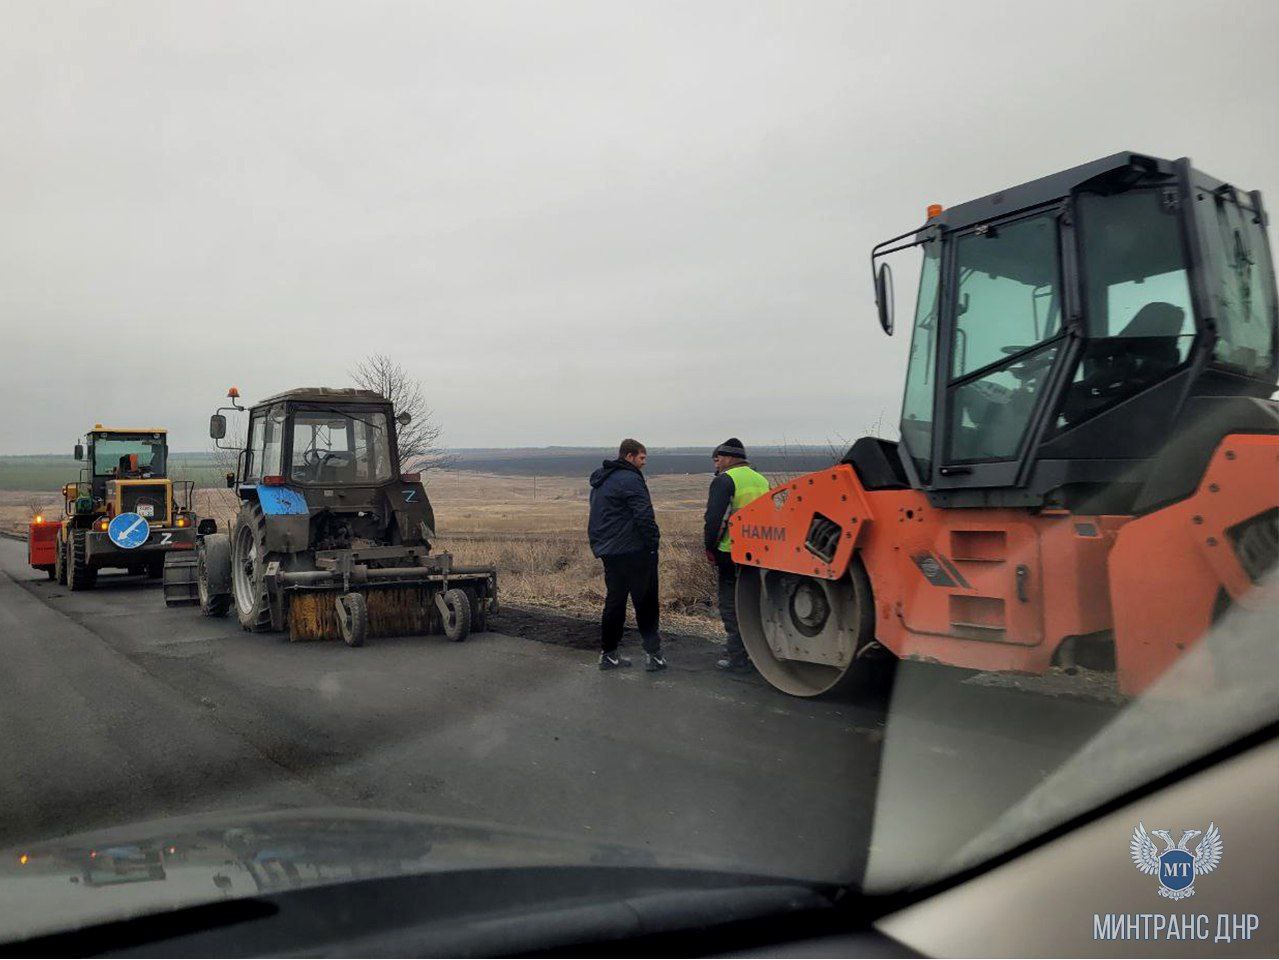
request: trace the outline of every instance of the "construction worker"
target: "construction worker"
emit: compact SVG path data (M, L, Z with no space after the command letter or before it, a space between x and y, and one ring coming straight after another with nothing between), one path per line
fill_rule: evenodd
M658 590L658 551L660 534L651 499L642 471L647 459L646 447L634 439L622 440L617 459L605 461L590 477L590 504L588 534L593 554L603 562L606 592L601 622L600 671L630 666L631 660L618 654L618 646L625 624L627 598L631 598L646 657L647 671L665 670L667 664L660 647Z
M717 569L719 610L727 636L725 657L716 663L719 669L734 672L750 670L750 662L740 636L735 604L735 594L738 570L731 556L732 541L728 529L728 520L731 514L767 493L770 488L769 482L748 463L742 442L734 436L716 447L712 455L716 475L710 485L704 527L704 543L707 559Z

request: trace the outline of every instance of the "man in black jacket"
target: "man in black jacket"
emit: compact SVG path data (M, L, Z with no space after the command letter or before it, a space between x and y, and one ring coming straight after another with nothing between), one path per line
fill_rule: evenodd
M667 663L660 649L657 560L660 535L651 500L642 472L647 456L646 448L635 439L622 440L617 460L606 461L590 477L590 507L588 534L593 554L601 559L604 567L606 594L601 622L601 643L600 670L630 666L630 660L618 654L617 647L624 629L627 597L632 599L646 657L646 669L650 671L665 669Z

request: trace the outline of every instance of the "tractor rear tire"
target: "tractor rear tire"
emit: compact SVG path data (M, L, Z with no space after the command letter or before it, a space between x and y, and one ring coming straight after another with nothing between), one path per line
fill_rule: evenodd
M449 616L443 619L443 629L447 638L454 642L463 642L471 632L471 601L466 592L458 588L451 588L444 593L442 599L449 612Z
M70 546L70 561L67 571L67 585L71 591L80 591L92 589L96 582L97 570L87 564L87 533L83 530L73 530Z
M270 602L265 578L266 568L269 558L265 545L265 516L257 503L249 502L242 507L234 528L231 555L233 595L238 618L243 629L252 632L269 632L272 628Z
M368 616L366 599L361 593L352 592L340 596L335 599L339 629L344 643L350 647L363 647L368 633Z
M55 541L56 550L55 553L55 579L57 583L65 586L67 583L67 570L66 553L67 547L65 543L61 541Z

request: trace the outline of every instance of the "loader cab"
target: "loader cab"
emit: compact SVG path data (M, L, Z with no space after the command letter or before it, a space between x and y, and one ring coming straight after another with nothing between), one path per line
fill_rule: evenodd
M1242 398L1268 398L1276 388L1276 288L1260 194L1247 194L1192 169L1188 160L1172 162L1125 152L934 214L920 229L876 246L871 262L911 247L922 253L897 453L908 481L940 506L1078 506L1123 511L1138 497L1163 440L1186 425L1186 417L1204 417ZM891 295L877 276L881 321L891 330Z
M108 482L122 480L154 480L167 478L167 432L160 429L124 430L97 427L85 435L85 445L77 445L76 454L85 464L84 470L95 498L103 499Z

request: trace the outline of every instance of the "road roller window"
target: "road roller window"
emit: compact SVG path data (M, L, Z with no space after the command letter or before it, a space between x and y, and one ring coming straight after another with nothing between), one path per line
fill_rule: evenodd
M1216 207L1206 226L1208 256L1213 266L1209 291L1218 325L1218 338L1214 348L1214 357L1219 364L1247 374L1264 376L1274 362L1275 347L1273 318L1276 310L1273 268L1267 248L1267 239L1258 214L1224 193L1211 199Z
M997 460L1014 458L1032 414L1039 394L1058 351L1056 346L1046 343L1061 333L1062 299L1057 216L1055 212L1003 224L984 225L957 240L955 318L951 360L952 375L950 457L955 460Z

